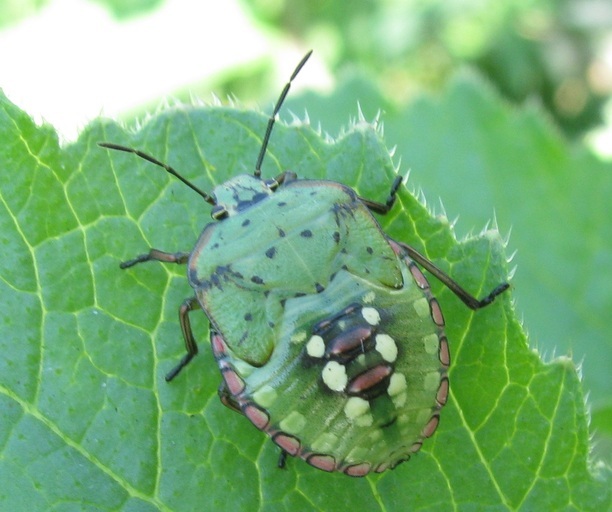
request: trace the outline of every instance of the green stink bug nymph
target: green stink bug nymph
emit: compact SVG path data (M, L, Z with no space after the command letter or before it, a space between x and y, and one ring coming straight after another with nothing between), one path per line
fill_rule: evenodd
M223 403L246 417L266 434L281 448L281 466L286 455L299 456L315 468L358 476L390 469L409 458L436 429L449 391L448 371L450 357L441 308L419 266L433 274L471 309L484 308L509 287L504 282L479 301L413 248L386 235L372 214L384 215L392 209L402 178L397 176L384 203L361 198L352 188L333 181L303 179L288 170L269 180L261 179L261 167L276 118L293 81L310 56L310 52L301 60L284 88L269 119L253 175L239 175L215 187L210 195L196 187L171 167L138 150L103 142L102 147L134 153L177 177L212 205L212 222L205 226L192 252L168 253L154 249L120 265L123 269L148 260L187 264L188 279L196 294L182 303L178 314L187 352L166 378L170 382L199 351L189 321L189 312L201 308L209 319L211 347L223 378L218 392Z

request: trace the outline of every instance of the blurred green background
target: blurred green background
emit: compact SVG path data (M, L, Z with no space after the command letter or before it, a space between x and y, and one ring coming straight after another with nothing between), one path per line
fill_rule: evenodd
M397 145L403 172L412 168L411 187L423 191L430 204L437 205L439 197L450 217L461 216L456 228L459 236L478 231L495 215L503 234L513 230L508 251L518 250L514 296L533 345L546 355L569 354L582 364L597 437L596 453L610 460L612 429L612 398L609 392L612 345L605 313L612 314L612 257L609 237L599 230L602 218L612 220L612 209L604 196L592 199L599 205L593 225L579 223L576 230L552 219L547 228L554 245L571 244L570 256L558 265L546 263L547 237L530 236L532 224L551 215L551 206L580 210L586 205L570 202L576 183L597 181L601 195L612 189L612 3L607 0L402 0L335 2L328 0L228 0L221 2L189 0L4 0L0 5L0 85L11 100L38 119L53 124L66 141L74 140L86 123L101 114L131 123L158 109L169 98L189 102L196 98L211 101L211 91L224 101L228 96L268 109L299 58L311 47L316 53L296 82L282 117L290 119L289 110L302 117L307 108L311 122L334 136L358 113L358 103L368 120L380 112L390 146ZM502 199L479 195L469 181L454 181L451 164L439 173L419 166L418 145L434 144L432 132L403 134L406 111L413 117L434 98L443 97L450 81L466 72L477 77L481 90L494 90L511 106L505 112L520 111L528 104L528 115L535 115L568 155L583 162L584 173L569 180L562 163L551 195L542 192L539 211L522 211L522 195L535 191L510 188ZM589 275L574 288L566 286L566 270ZM538 182L540 173L552 171L533 167L531 181ZM512 157L523 159L520 149ZM511 146L512 132L504 142ZM578 304L568 310L567 301Z

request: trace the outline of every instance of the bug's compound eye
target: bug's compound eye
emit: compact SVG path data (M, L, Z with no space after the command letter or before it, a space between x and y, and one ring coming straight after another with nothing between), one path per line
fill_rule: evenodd
M224 219L228 217L228 212L224 206L222 205L215 205L212 210L211 213L211 217L215 220L220 220Z

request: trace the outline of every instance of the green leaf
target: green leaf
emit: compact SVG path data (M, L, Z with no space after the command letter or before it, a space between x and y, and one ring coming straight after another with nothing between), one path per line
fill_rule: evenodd
M61 149L51 127L39 127L2 96L0 111L0 230L6 257L0 260L0 290L4 302L0 312L0 398L0 479L11 484L0 488L1 510L336 510L516 509L521 510L603 510L610 504L609 485L588 463L589 444L583 392L573 363L565 357L546 364L529 349L507 293L491 307L473 313L439 283L430 280L446 315L452 358L451 395L437 433L412 460L392 472L360 479L321 472L298 460L289 459L286 471L275 468L279 450L245 419L222 407L215 392L221 378L208 346L205 315L191 315L201 354L169 385L162 378L184 353L176 312L182 300L191 295L183 267L149 263L122 272L117 264L153 247L171 251L189 251L209 218L210 206L158 168L131 155L100 149L98 141L110 141L138 148L175 167L206 191L237 173L252 172L267 118L260 114L228 108L174 108L153 117L136 133L128 133L112 121L96 120L75 143ZM325 141L308 126L276 126L262 172L269 177L289 168L305 178L326 177L354 186L363 197L384 201L394 174L393 165L377 131L361 122L336 141ZM418 248L475 295L483 295L508 276L502 238L493 229L457 244L446 218L435 218L404 189L395 209L380 221L388 233Z

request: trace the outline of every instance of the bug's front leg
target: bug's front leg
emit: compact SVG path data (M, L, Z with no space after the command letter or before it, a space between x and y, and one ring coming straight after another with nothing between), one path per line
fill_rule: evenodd
M193 358L198 352L197 344L194 338L188 315L193 310L199 309L199 304L196 297L190 297L183 302L179 309L179 320L184 339L187 352L176 366L166 375L165 380L168 382L175 378L180 372Z
M149 261L158 261L166 263L170 263L183 264L187 263L190 253L184 252L169 253L155 249L150 249L149 253L142 254L133 259L120 263L120 268L125 269L133 266L137 264Z

